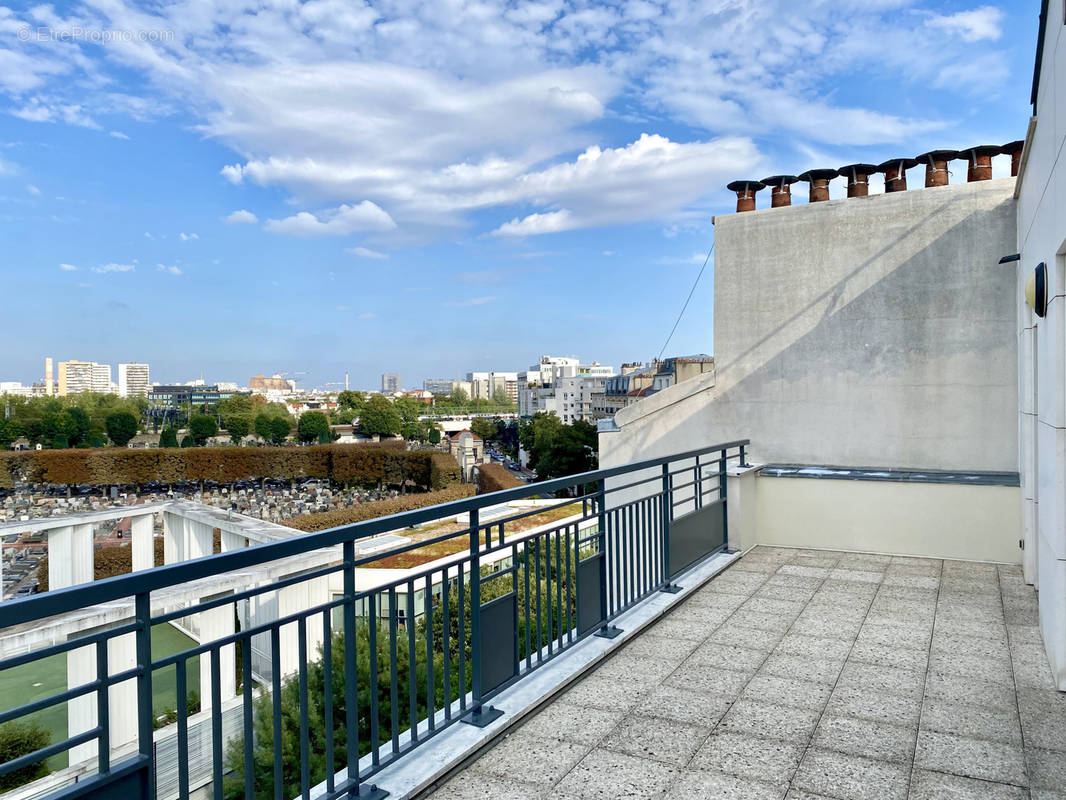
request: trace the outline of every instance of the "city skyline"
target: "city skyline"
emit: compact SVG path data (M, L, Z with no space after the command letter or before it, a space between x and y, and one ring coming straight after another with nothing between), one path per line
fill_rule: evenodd
M917 154L931 149L1011 141L1024 136L1037 16L1030 4L955 2L824 3L703 8L632 0L625 9L582 3L442 11L429 3L328 12L326 0L299 7L246 9L208 2L193 16L178 5L38 7L8 12L0 43L0 211L8 288L22 299L5 310L0 336L17 343L32 329L36 352L13 346L0 363L5 379L37 380L40 353L118 363L135 358L152 363L159 381L304 370L309 384L343 380L370 387L387 370L428 377L521 366L531 352L594 352L605 364L657 355L713 241L712 214L732 211L727 181ZM713 260L668 351L712 353Z

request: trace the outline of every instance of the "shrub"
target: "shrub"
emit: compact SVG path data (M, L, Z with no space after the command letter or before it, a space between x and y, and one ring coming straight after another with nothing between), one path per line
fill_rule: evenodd
M132 438L136 435L138 427L138 420L130 411L118 411L107 416L105 425L108 436L117 447L125 447Z
M12 720L0 726L0 763L5 763L48 746L51 741L51 736L45 728L35 721ZM0 792L8 791L47 775L49 771L43 758L42 760L23 767L0 777Z
M171 426L163 429L160 436L159 445L160 448L166 448L170 447L174 448L178 447L178 442L175 430Z
M460 484L443 490L365 503L349 508L303 515L286 520L281 524L308 532L312 532L354 523L471 497L476 492L471 484Z
M204 414L190 416L189 424L189 434L198 446L204 445L208 439L217 435L219 430L217 422L213 416Z
M525 485L524 483L515 477L501 465L497 463L480 464L477 468L477 479L478 493L483 494Z

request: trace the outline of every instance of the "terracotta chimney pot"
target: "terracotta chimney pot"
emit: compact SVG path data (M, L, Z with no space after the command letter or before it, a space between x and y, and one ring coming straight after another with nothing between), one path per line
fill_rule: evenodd
M949 162L959 157L959 152L954 150L934 150L920 155L916 158L926 166L925 187L943 186L949 184L949 175L947 167Z
M847 178L847 197L852 198L869 196L869 176L878 172L878 167L871 164L857 163L841 167L838 172L842 176Z
M907 183L906 170L915 166L920 162L914 158L891 159L877 166L877 170L885 175L885 193L891 193L907 190Z
M737 193L737 205L736 210L738 213L755 210L756 206L755 193L766 187L762 182L753 180L740 180L729 183L727 187L729 190Z

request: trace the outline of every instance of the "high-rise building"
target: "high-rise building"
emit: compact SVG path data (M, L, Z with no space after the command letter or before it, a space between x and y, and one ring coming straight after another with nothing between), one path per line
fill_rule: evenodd
M387 394L402 390L402 382L400 374L390 373L384 373L381 379L381 392Z
M518 398L518 372L473 372L467 374L467 380L471 385L470 397L474 400L493 400L497 392L505 392L512 403L516 403Z
M50 357L45 357L45 386L46 396L52 397L54 393L53 366L53 359Z
M64 396L89 391L93 392L104 393L111 391L111 367L107 364L72 360L58 363L58 396Z
M437 395L450 395L454 391L457 381L453 379L425 379L423 383L423 389Z
M129 363L119 363L118 368L118 393L120 397L146 396L150 385L149 374L149 365L135 362Z

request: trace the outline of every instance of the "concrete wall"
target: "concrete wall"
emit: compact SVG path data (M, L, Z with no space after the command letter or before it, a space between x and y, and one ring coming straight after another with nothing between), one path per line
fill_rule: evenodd
M772 477L758 477L755 482L755 543L759 544L834 549L926 557L1019 563L1021 554L1017 544L1020 534L1020 489L1016 487Z
M1012 178L721 216L716 219L714 338L715 371L670 388L617 413L618 432L601 434L601 465L610 466L744 437L752 438L752 458L757 461L904 468L1011 471L1017 470L1016 314L1013 271L997 264L1001 255L1015 251L1016 228Z
M1035 122L1030 128L1024 166L1018 182L1018 250L1022 258L1017 264L1014 303L1018 310L1019 390L1018 422L1020 446L1019 463L1023 493L1024 564L1026 580L1039 588L1040 626L1060 689L1066 690L1066 410L1066 224L1066 159L1062 158L1066 141L1066 34L1063 29L1063 0L1050 0ZM1024 301L1023 286L1040 261L1047 264L1049 302L1045 319L1038 318Z

